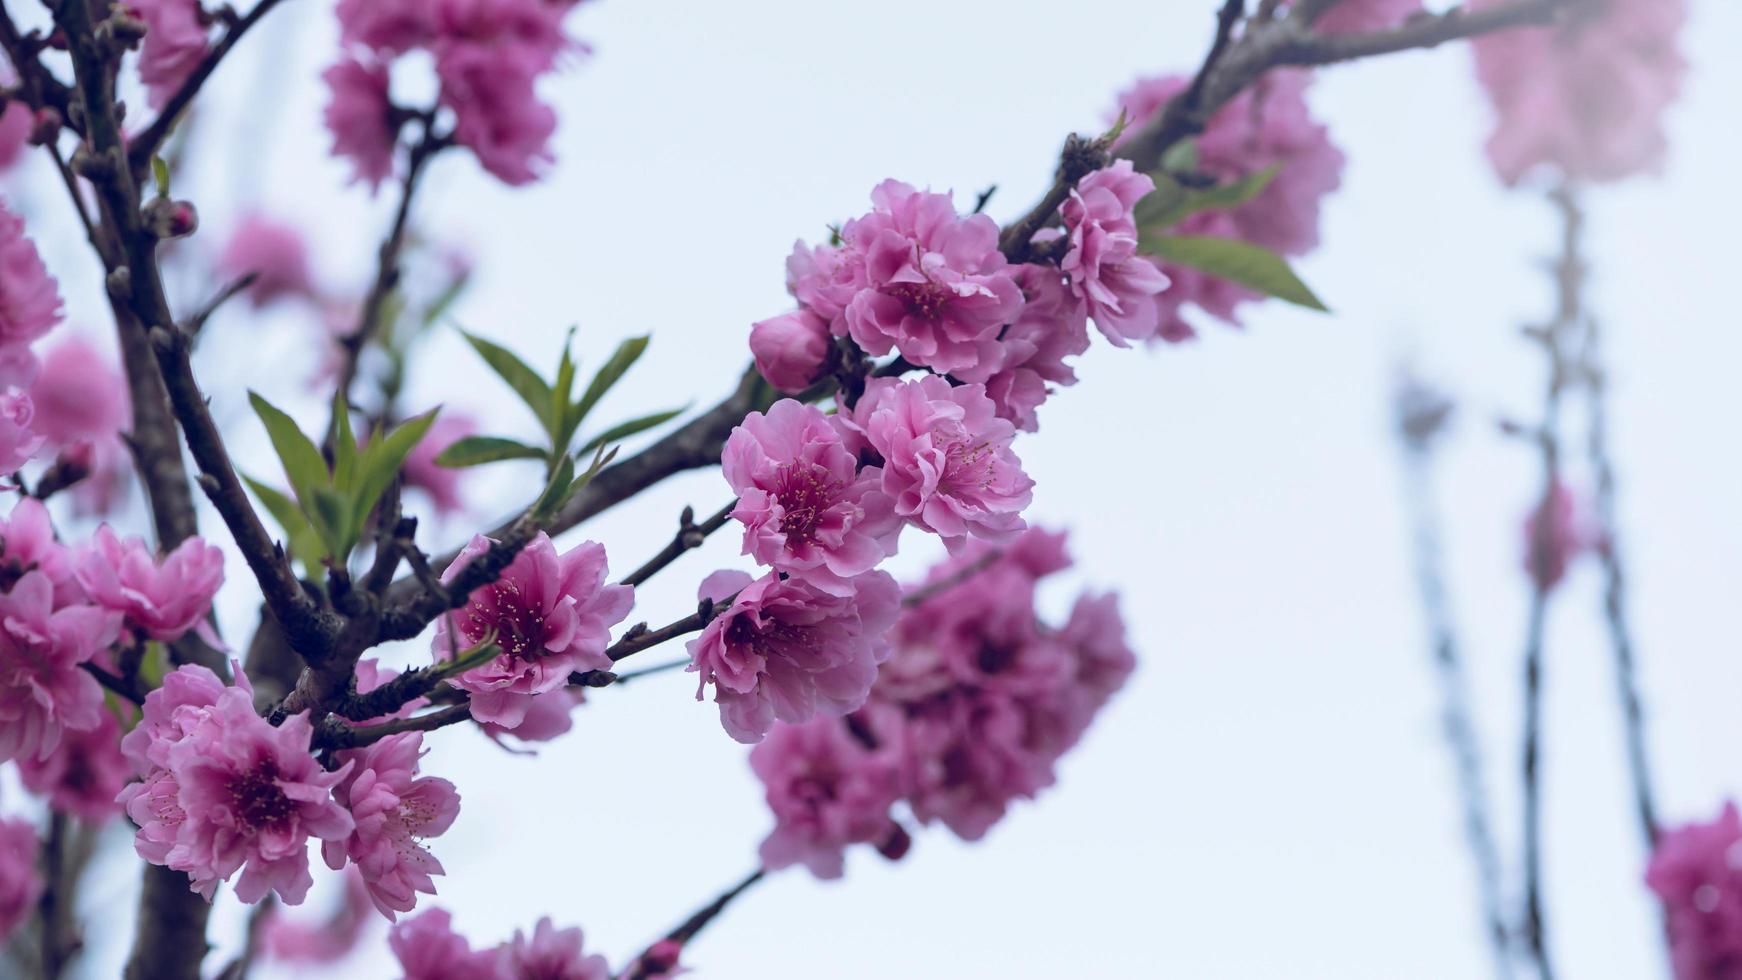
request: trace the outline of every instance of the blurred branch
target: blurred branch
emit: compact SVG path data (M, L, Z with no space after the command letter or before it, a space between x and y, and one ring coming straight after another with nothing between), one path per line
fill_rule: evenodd
M737 884L697 911L663 938L661 942L643 952L618 980L645 980L652 976L670 976L675 965L675 954L714 920L738 897L766 876L764 869L758 869ZM660 946L670 947L668 952L659 950ZM668 956L672 962L665 962Z

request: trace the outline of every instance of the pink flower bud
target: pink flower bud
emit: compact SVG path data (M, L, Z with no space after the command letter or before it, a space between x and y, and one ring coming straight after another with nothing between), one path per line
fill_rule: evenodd
M63 124L63 120L60 113L52 107L44 106L36 111L33 117L29 138L30 145L41 146L48 145L56 140Z
M750 346L758 370L776 388L787 393L797 393L809 386L819 374L829 350L829 334L827 322L810 311L801 309L753 324L750 337Z

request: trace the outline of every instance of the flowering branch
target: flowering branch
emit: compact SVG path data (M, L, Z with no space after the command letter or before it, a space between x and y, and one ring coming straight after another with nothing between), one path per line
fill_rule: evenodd
M740 895L765 877L767 871L759 868L737 884L697 911L662 939L642 953L628 970L619 976L619 980L646 980L651 977L671 976L677 953L719 915Z

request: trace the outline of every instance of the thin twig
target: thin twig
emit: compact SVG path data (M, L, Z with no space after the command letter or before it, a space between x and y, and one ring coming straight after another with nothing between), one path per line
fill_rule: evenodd
M432 712L403 719L396 719L370 726L350 726L330 716L316 739L319 748L342 749L366 746L389 736L409 732L427 732L472 720L469 702L462 702Z
M712 621L731 607L734 597L728 597L718 601L705 599L700 602L696 612L658 629L649 630L645 623L640 623L630 629L605 651L610 660L616 662L672 639L705 629Z
M758 869L693 914L664 937L660 942L680 948L688 943L725 910L736 898L765 877L766 871ZM639 956L629 970L619 980L642 980L670 969L675 963L659 963L653 946Z
M659 553L621 580L621 585L638 586L647 581L681 555L700 546L713 533L725 525L738 502L735 498L699 525L695 524L693 508L685 507L680 516L679 529L671 541Z

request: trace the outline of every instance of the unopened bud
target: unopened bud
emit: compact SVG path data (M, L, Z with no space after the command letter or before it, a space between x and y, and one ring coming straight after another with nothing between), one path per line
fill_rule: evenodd
M876 846L879 853L885 858L893 862L901 860L908 852L912 843L912 837L899 823L891 822L889 833Z
M145 205L142 214L146 230L159 239L171 239L184 237L193 233L198 228L198 215L191 203L167 198L154 198Z
M63 125L63 118L57 110L50 106L44 106L36 111L33 117L29 138L31 144L37 146L45 146L55 142Z

